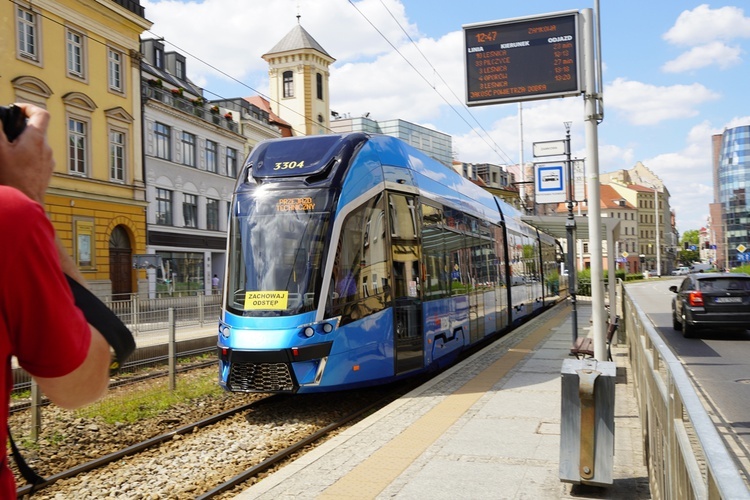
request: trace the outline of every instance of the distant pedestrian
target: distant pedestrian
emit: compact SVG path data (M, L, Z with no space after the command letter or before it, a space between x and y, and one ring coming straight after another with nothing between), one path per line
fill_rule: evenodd
M217 275L215 273L212 279L212 290L215 292L213 293L218 293L220 281Z

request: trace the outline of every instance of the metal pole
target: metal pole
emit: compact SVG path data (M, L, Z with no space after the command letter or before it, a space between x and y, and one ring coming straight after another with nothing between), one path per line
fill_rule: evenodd
M42 393L35 379L31 378L31 405L30 409L31 413L31 433L30 437L33 442L37 443L41 433L42 421L41 415L42 401Z
M601 361L606 361L606 328L604 320L603 259L602 252L600 190L598 148L598 124L597 101L599 97L599 90L596 85L595 54L594 45L595 19L591 9L583 9L581 12L583 21L585 77L584 113L588 171L587 182L588 192L590 259L592 303L592 322L595 358Z
M566 159L566 171L568 179L567 186L567 203L568 213L566 223L566 231L568 260L568 273L572 310L571 314L572 324L572 339L574 345L577 340L578 336L577 307L577 273L575 261L576 247L576 242L575 238L576 230L576 224L573 212L574 201L573 176L571 159L570 132L571 122L563 122L566 129L565 149Z
M168 360L169 382L169 390L173 392L176 388L176 335L174 307L170 307L168 310L169 338L168 345Z

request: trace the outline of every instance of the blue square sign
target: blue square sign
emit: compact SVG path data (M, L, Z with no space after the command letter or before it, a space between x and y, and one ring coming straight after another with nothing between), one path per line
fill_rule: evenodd
M537 164L535 170L535 190L537 203L558 203L566 201L565 187L566 183L564 166L560 164Z

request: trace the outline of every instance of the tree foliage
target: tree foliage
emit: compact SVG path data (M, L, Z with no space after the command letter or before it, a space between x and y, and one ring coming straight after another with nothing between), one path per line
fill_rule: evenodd
M680 250L678 254L678 260L681 265L688 266L695 262L700 261L700 255L699 246L700 234L698 230L687 230L683 232L680 241ZM694 246L697 250L690 250L689 246Z

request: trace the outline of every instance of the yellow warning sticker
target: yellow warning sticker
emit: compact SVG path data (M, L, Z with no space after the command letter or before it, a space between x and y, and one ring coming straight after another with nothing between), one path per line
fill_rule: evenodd
M256 291L247 291L245 297L244 310L283 310L287 309L288 297L288 291L266 291L262 292Z

